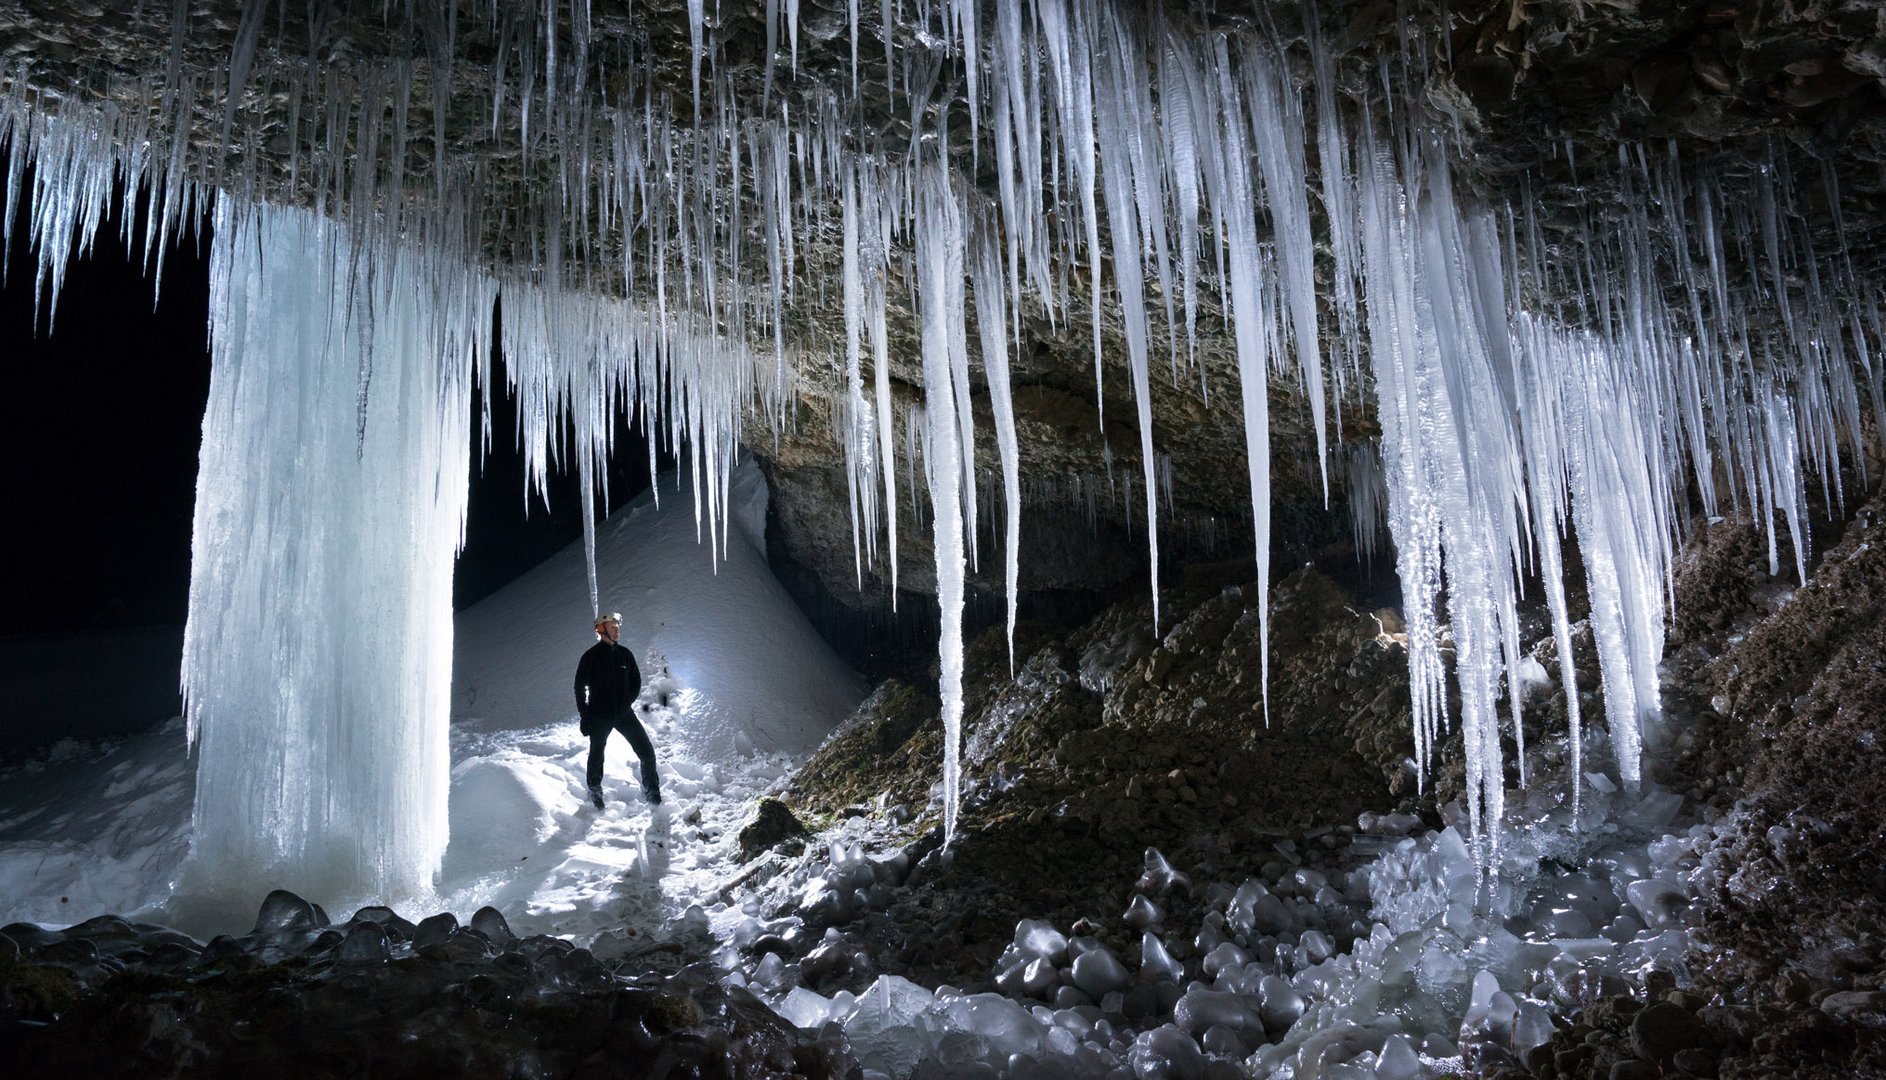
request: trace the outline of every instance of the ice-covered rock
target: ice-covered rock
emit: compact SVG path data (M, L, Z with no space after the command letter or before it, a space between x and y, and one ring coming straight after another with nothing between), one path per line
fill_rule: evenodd
M1156 895L1163 895L1174 890L1190 891L1191 881L1188 876L1174 869L1158 848L1147 847L1144 856L1145 872L1134 887L1138 890Z
M1164 1025L1140 1034L1134 1041L1128 1056L1135 1077L1139 1080L1200 1080L1205 1074L1206 1059L1193 1038L1172 1025Z
M1141 976L1143 980L1163 981L1174 983L1181 982L1184 977L1184 967L1169 952L1162 941L1155 935L1149 932L1142 936L1141 963Z
M938 1049L938 1057L946 1063L968 1057L993 1065L1006 1062L1013 1054L1034 1056L1041 1052L1046 1035L1043 1025L1024 1009L998 994L983 993L964 996L939 996L936 1011L924 1018L923 1025L932 1035ZM950 1034L969 1036L967 1040L948 1042L957 1050L954 1055L943 1052Z
M342 942L337 955L339 960L344 963L367 965L385 963L390 959L391 953L387 934L380 924L373 922L361 922L353 925Z
M1068 937L1043 920L1023 919L1018 922L1013 941L1014 947L1029 956L1059 962L1065 959L1068 946Z
M1405 1036L1396 1033L1386 1038L1378 1054L1374 1072L1377 1080L1422 1080L1429 1075L1422 1063L1416 1050Z
M1263 977L1259 984L1260 1014L1266 1029L1274 1035L1288 1029L1303 1015L1306 1005L1302 996L1282 976L1268 975Z
M317 907L301 897L287 890L277 889L268 894L260 907L252 933L263 933L314 929L328 925L326 918L317 913Z
M1626 887L1626 894L1630 904L1646 928L1663 929L1678 924L1678 912L1689 903L1689 897L1683 888L1674 881L1662 878L1648 878L1630 882Z
M774 1005L775 1011L801 1029L816 1029L832 1016L832 1002L818 993L802 987L795 987Z
M858 999L856 1006L842 1025L861 1064L893 1076L908 1076L924 1056L925 1043L916 1026L917 1019L935 1004L935 995L907 979L893 975L881 975Z
M1094 999L1098 999L1111 992L1121 990L1132 984L1132 977L1125 967L1111 951L1103 947L1088 950L1075 959L1072 968L1073 985Z
M1163 911L1143 894L1135 893L1121 919L1130 927L1141 929L1160 923L1163 919Z
M501 949L514 944L517 940L516 936L511 930L503 915L494 907L486 906L475 912L470 923L470 928L480 933L494 945Z
M1233 944L1226 942L1217 946L1207 953L1202 962L1202 969L1207 978L1214 978L1226 967L1240 967L1251 962L1251 957L1244 950Z
M1193 989L1187 991L1176 1003L1173 1014L1173 1023L1187 1033L1196 1036L1213 1027L1220 1027L1235 1033L1248 1044L1265 1042L1266 1030L1264 1021L1246 1002L1242 995L1205 989Z

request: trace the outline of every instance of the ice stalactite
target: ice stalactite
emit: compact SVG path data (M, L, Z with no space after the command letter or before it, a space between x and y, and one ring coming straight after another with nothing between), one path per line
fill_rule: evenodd
M1358 555L1366 566L1372 565L1379 536L1385 522L1383 464L1379 445L1373 441L1364 441L1351 446L1347 451L1344 466L1353 536Z
M1496 856L1506 781L1497 709L1501 674L1517 669L1517 574L1526 557L1525 484L1518 420L1518 386L1505 308L1505 262L1489 215L1463 215L1434 144L1403 143L1401 166L1417 175L1403 189L1395 155L1365 128L1359 150L1362 264L1369 303L1369 351L1383 438L1391 526L1404 590L1418 765L1424 771L1450 722L1436 613L1445 597L1458 679L1470 825L1487 861ZM1508 695L1514 738L1521 734L1517 695Z
M1317 144L1320 185L1329 232L1337 329L1332 360L1345 357L1348 364L1332 364L1338 391L1360 381L1361 358L1357 276L1359 256L1350 133L1339 108L1335 56L1324 40L1316 19L1308 19L1307 24L1315 86Z
M1316 439L1318 467L1326 504L1329 490L1327 411L1322 339L1317 327L1317 293L1305 157L1305 124L1300 96L1287 84L1283 70L1262 51L1246 49L1244 74L1250 110L1252 146L1272 217L1283 300L1295 350L1301 386L1308 400Z
M1639 412L1644 400L1627 390L1628 372L1620 370L1615 353L1586 344L1558 350L1557 360L1573 360L1564 369L1572 383L1565 390L1567 425L1565 449L1574 516L1591 599L1590 623L1601 665L1605 710L1620 777L1628 790L1639 788L1643 725L1655 723L1661 712L1657 665L1662 658L1665 583L1670 569L1661 554L1669 534L1663 523L1664 505L1654 491L1663 474L1656 467L1654 429Z
M945 731L943 791L945 844L954 839L960 802L960 752L962 733L963 622L965 563L961 436L957 371L963 364L960 335L966 314L964 303L965 240L962 213L943 161L921 177L915 252L922 331L925 460L933 522L932 530L940 621L940 688L942 719Z
M1011 671L1015 665L1014 636L1018 599L1021 499L1019 464L1019 447L1011 388L1006 334L1009 325L1005 308L999 242L992 223L978 232L974 261L970 263L976 306L977 325L1003 479L1004 507L1004 574L1006 601L1006 627Z
M891 215L883 202L877 169L860 170L860 217L869 230L862 236L872 260L864 282L865 327L872 347L878 470L883 484L882 508L890 573L892 607L895 612L899 576L894 427L895 420L890 384L889 334L887 325L885 265L892 227Z
M851 512L855 573L860 589L863 584L864 545L876 542L874 422L864 398L861 362L865 319L863 273L860 253L858 192L855 170L847 169L842 180L842 297L845 332L845 407L834 411L840 428L839 439L845 455L848 496Z
M1196 362L1202 169L1211 167L1201 163L1200 128L1212 121L1198 114L1198 74L1189 49L1169 32L1163 41L1159 69L1162 121L1156 129L1163 145L1160 153L1168 171L1175 223L1179 234L1178 273L1182 290L1187 362ZM1205 147L1214 144L1210 132L1205 132Z
M1095 117L1091 71L1094 60L1083 11L1088 0L1038 0L1036 7L1044 47L1056 87L1056 114L1064 153L1079 189L1081 220L1084 227L1091 289L1090 304L1095 369L1097 422L1104 433L1102 314L1098 295L1102 252L1099 233L1100 221L1096 205Z
M1546 598L1566 710L1574 821L1580 812L1584 779L1583 758L1583 710L1578 691L1565 580L1563 541L1569 522L1567 465L1559 448L1564 444L1565 402L1560 387L1562 370L1548 354L1556 346L1550 325L1522 313L1514 322L1515 346L1532 361L1525 365L1517 392L1522 395L1520 408L1527 421L1521 429L1528 485L1535 557Z
M1248 478L1253 514L1257 596L1260 624L1260 662L1266 719L1268 724L1270 526L1271 522L1268 378L1270 347L1268 324L1272 305L1267 295L1264 250L1257 244L1253 178L1236 163L1248 160L1242 119L1241 96L1231 76L1228 52L1221 45L1216 54L1217 108L1206 110L1204 115L1221 117L1222 126L1211 134L1218 151L1207 158L1211 167L1207 177L1220 233L1229 248L1229 294L1241 391Z
M211 274L212 387L204 424L183 677L190 731L199 756L192 856L185 889L208 894L226 883L271 882L325 896L415 895L432 885L446 844L447 731L452 653L452 569L462 531L467 485L468 406L475 353L487 351L491 280L441 263L424 250L356 252L345 228L302 211L224 206L217 214ZM357 426L356 372L371 357L375 373L363 437ZM362 264L376 270L366 281L354 276Z
M1135 91L1143 90L1143 72L1130 62L1136 51L1128 28L1109 7L1100 31L1108 37L1108 48L1096 51L1097 76L1094 80L1099 156L1110 229L1113 274L1127 346L1129 378L1134 397L1139 432L1154 631L1159 627L1159 557L1157 515L1156 460L1154 453L1149 366L1150 343L1141 249L1152 235L1148 211L1158 180L1144 160L1139 123L1141 111ZM1099 308L1097 278L1092 303Z

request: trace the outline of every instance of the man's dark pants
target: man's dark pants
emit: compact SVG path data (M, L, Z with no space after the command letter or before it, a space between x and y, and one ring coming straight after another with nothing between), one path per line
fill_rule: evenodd
M592 791L599 790L603 774L606 743L612 730L618 731L627 739L640 761L643 793L646 797L658 798L660 790L654 748L634 711L631 710L613 721L593 721L591 725L590 746L587 771L588 786Z

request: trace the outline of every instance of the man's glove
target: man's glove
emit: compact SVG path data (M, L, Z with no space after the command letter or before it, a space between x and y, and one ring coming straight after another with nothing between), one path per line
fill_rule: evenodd
M591 735L591 719L585 715L579 715L579 729L582 735L587 736Z

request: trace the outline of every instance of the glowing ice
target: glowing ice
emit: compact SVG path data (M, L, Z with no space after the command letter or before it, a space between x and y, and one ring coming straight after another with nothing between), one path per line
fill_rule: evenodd
M212 387L204 425L183 675L191 731L200 755L189 888L209 891L217 882L267 881L317 895L413 894L431 885L446 844L447 729L452 649L452 571L464 515L472 358L494 293L488 278L443 271L421 251L357 251L342 228L302 211L229 208L218 213L212 261ZM370 367L373 386L362 426L357 411L359 378Z

